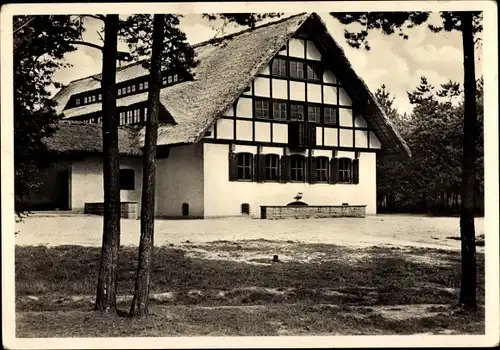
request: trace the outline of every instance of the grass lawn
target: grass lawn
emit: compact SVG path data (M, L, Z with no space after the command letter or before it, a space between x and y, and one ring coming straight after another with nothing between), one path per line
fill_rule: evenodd
M460 253L456 251L422 248L375 247L358 248L325 244L308 244L291 241L250 240L246 241L224 241L156 247L152 288L151 316L145 320L133 321L125 317L98 314L91 311L93 303L100 248L77 246L58 246L50 248L39 246L16 247L16 283L17 337L169 336L224 335L317 335L446 333L455 334L484 334L484 311L482 307L477 313L464 314L455 309L460 283ZM134 282L137 254L137 247L122 247L120 255L118 302L120 310L128 310ZM484 305L484 255L478 252L478 296L480 305ZM279 255L281 262L271 263L273 254Z

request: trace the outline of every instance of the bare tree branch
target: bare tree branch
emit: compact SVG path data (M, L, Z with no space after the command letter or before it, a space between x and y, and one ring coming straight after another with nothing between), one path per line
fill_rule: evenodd
M106 16L98 14L94 15L87 14L83 15L82 16L93 18L99 20L104 21L105 17Z
M101 51L103 50L103 47L100 46L95 44L84 41L77 41L71 40L67 42L74 45L79 45L91 47L97 49Z
M104 43L104 39L101 34L100 31L96 31L97 35L98 33L99 39L102 40L100 41Z

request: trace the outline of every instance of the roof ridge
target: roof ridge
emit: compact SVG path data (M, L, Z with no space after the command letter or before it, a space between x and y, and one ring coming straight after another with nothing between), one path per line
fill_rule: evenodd
M216 43L227 39L231 39L242 34L269 26L285 22L290 19L308 14L307 12L303 12L296 14L281 18L275 21L271 21L254 27L250 27L246 29L217 38L209 39L196 44L192 45L193 48L196 48L210 44Z
M303 13L296 14L289 16L281 18L275 21L271 21L257 26L248 28L241 31L226 35L222 37L218 38L214 38L192 45L192 48L195 49L206 45L211 44L217 43L227 39L230 39L242 34L272 25L279 24L296 17L302 16L307 14L307 12L301 12ZM103 72L76 79L69 82L68 85L77 82L94 77L97 78L101 76ZM117 72L130 67L140 64L147 59L143 59L123 66L117 67Z

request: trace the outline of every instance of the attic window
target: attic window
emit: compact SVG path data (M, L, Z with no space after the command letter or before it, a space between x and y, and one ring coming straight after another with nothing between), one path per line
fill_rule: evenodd
M254 100L255 106L254 104L255 116L257 118L268 118L270 117L269 110L269 101L265 100L256 100L258 99Z
M304 77L304 66L302 62L294 61L290 61L290 76L294 78L298 78L303 79Z
M272 73L273 75L282 76L287 76L286 61L285 59L278 59L280 58L273 60L272 69Z
M329 107L324 107L323 113L324 119L324 123L327 124L331 124L335 125L337 122L337 112L335 108Z

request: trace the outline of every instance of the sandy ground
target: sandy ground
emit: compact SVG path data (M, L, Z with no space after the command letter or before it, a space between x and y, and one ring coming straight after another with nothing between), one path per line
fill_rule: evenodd
M155 245L180 244L187 242L197 243L221 240L233 241L238 240L261 239L286 241L290 240L311 243L321 243L360 246L385 245L410 246L450 249L460 249L460 242L446 237L459 237L459 218L412 216L414 215L378 215L364 218L344 218L297 220L266 220L243 218L209 219L205 220L155 220ZM73 245L100 246L102 237L102 217L85 215L36 214L15 225L17 233L15 240L17 245ZM121 223L121 240L123 245L138 245L140 224L139 220L123 219ZM484 234L484 218L476 218L476 235Z

